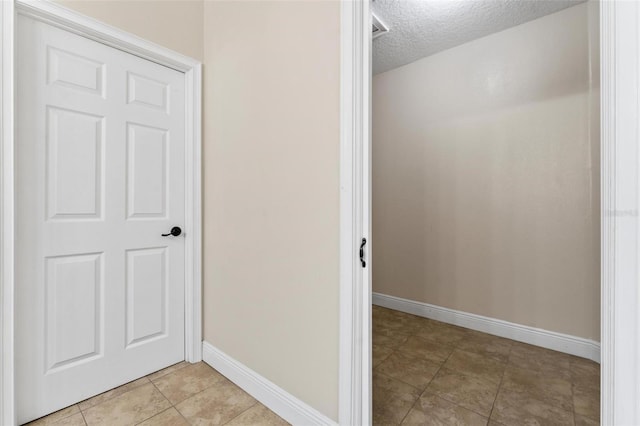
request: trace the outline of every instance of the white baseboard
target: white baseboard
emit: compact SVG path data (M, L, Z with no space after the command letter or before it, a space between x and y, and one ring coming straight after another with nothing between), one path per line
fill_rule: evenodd
M372 299L373 304L411 314L467 328L502 337L558 351L600 362L600 343L591 340L545 330L513 323L501 320L455 310L378 293L373 293Z
M203 361L215 369L252 396L268 408L293 425L316 425L321 426L337 424L332 420L260 375L204 340L202 346Z

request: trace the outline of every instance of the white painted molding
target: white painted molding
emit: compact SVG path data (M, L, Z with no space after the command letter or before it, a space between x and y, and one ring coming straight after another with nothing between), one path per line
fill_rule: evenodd
M602 249L601 338L603 346L603 363L601 373L601 425L640 425L640 300L640 265L640 223L639 219L640 201L640 128L640 39L637 34L640 23L640 3L636 1L600 1L601 40L601 175Z
M323 425L337 425L334 421L324 415L241 363L205 341L202 343L203 361L215 369L275 413L293 425Z
M592 340L513 323L506 321L474 314L464 312L378 293L373 293L373 303L376 305L423 317L522 342L566 353L600 362L600 344Z
M2 30L0 44L0 184L0 349L0 425L11 425L16 423L14 392L14 265L14 104L14 30L15 14L13 0L0 1L0 21Z
M341 85L340 186L340 315L339 390L339 422L342 426L371 424L371 343L370 336L371 278L370 255L365 269L361 266L358 254L362 238L369 240L366 249L367 254L371 253L369 172L370 126L370 87L371 65L370 58L371 28L369 0L341 0Z
M199 61L127 32L76 12L50 0L15 0L17 12L65 30L132 54L182 72L187 72L200 65Z
M202 67L200 63L195 63L191 69L185 72L186 97L185 104L186 108L185 135L186 146L185 155L186 160L185 177L185 184L187 189L185 195L185 347L185 360L194 363L202 360L202 214L202 176L201 172L202 130Z

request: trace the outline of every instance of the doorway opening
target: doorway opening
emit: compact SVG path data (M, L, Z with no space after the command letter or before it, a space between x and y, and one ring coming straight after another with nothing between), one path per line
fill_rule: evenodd
M375 0L370 9L390 30L372 41L371 149L372 227L372 424L421 424L434 417L446 423L456 419L462 424L546 422L596 424L600 421L600 169L599 4L595 2L547 2L524 12L524 5L510 2L395 2Z

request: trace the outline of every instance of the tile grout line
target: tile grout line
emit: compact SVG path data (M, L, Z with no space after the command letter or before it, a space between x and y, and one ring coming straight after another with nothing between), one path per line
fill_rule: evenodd
M402 424L409 414L427 391L428 388L444 365L448 360L451 356L455 350L455 348L453 348L453 349L447 357L440 365L421 393L416 400L409 410L407 412L401 421L400 424Z
M507 367L508 367L513 345L509 348L509 353L505 365L497 391L493 401L492 407L490 413L489 412L488 422L492 420L491 419L495 406L498 396L500 393Z
M171 400L157 387L153 380L149 379L149 381L160 394L169 402L171 406L170 408L172 408L176 410L180 416L180 417L184 419L186 423L191 424L184 416L181 412L176 406L176 404L173 404ZM168 374L163 375L159 376L156 378L159 379L168 375ZM189 397L185 399L185 400L191 397L190 395ZM181 369L179 369L175 371L179 371ZM171 374L174 372L170 372L169 374ZM184 401L179 401L181 402L185 401L183 400Z
M224 381L227 381L237 387L237 385L231 381L225 376L220 373L216 370L210 367L215 371L224 379L217 382L185 398L174 404L161 392L152 380L151 382L154 386L165 398L170 403L172 407L176 409L187 422L190 423L182 414L176 406L180 404L185 401L210 389ZM251 397L254 399L256 398Z
M85 416L84 415L83 411L80 408L78 404L78 408L81 415L83 419L85 426L88 426L88 423Z
M453 349L447 358L443 361L427 384L420 396L412 405L408 412L404 416L402 421L406 421L407 415L417 406L416 402L426 394L431 394L443 400L486 418L487 422L493 421L500 424L491 418L494 412L498 396L502 393L502 386L505 386L504 381L506 377L506 370L512 365L511 360L515 355L519 343L508 339L504 339L509 343L506 361L502 358L495 358L491 356L491 352L477 351L464 345L465 339L463 338L458 340L452 345ZM476 356L477 355L498 362L502 365L503 370L494 395L491 409L487 418L482 414L473 409L464 407L454 401L450 401L447 397L443 397L428 390L445 365L456 350ZM573 426L578 424L576 416L577 416L574 400L576 389L575 374L570 367L571 380L571 409L567 414L573 414ZM411 321L402 328L397 331L407 332L406 326L412 327L409 333L410 337L416 337L426 341L432 342L437 344L437 342L419 334L424 329L421 327L413 328ZM391 353L379 362L378 366L386 361L390 355L391 357L394 353L401 354L405 353L399 349L404 343L395 348L391 348ZM377 373L409 386L416 387L401 379L395 378L383 373ZM531 372L536 371L529 368L525 368ZM477 332L483 335L487 333ZM392 318L387 321L394 321ZM401 318L404 323L405 319ZM423 358L419 356L415 358ZM386 402L383 406L387 406ZM407 355L411 356L410 352Z
M152 416L135 423L136 426L141 424L158 416L168 410L174 407L171 406L159 412L152 415Z
M157 391L169 402L172 407L176 407L175 406L169 398L159 389L153 381L149 380L150 382Z
M511 344L509 348L509 353L507 356L507 361L503 364L505 364L505 369L502 375L492 404L492 408L489 413L489 415L485 417L485 415L478 412L472 409L465 407L454 401L451 401L446 398L439 395L435 395L457 406L479 415L480 416L487 419L487 425L491 419L491 416L497 395L501 386L505 371L508 364L508 356L511 350ZM482 354L471 352L460 348L460 345L465 338L459 340L457 345L454 350L458 350L462 352L478 355L495 360L495 358ZM463 372L457 372L457 373L465 376L474 377ZM484 380L479 378L475 377L478 380ZM451 354L449 357L453 354L453 350Z
M108 392L114 391L127 385L143 378L147 378L147 376L144 376L137 379L119 386L108 390L92 397L79 402L76 404L81 412L87 411L95 407L114 399L132 391L149 383L140 384L126 391L119 395L112 396L99 403L90 406L83 410L80 405L81 403L100 396ZM148 382L152 382L149 379Z
M576 418L575 407L574 398L575 394L574 385L575 387L574 378L574 370L572 366L572 360L569 361L569 366L571 382L571 401L573 416L573 420L574 426L576 426Z
M411 411L416 405L420 400L425 393L426 393L429 386L433 381L437 375L451 356L455 350L455 348L454 348L447 357L440 365L421 393L416 400L408 412L406 413L401 422L402 424L406 418Z
M180 417L184 419L186 423L191 424L184 416L178 408L172 402L156 385L153 380L149 379L149 381L160 394L169 402L171 406L170 408L172 408L176 410L180 416ZM165 374L165 375L158 376L157 379L164 377L169 374ZM179 371L181 369L179 369L175 371ZM188 399L187 397L185 400ZM170 374L174 372L169 373Z
M252 397L255 401L255 403L228 421L222 424L222 425L226 425L233 421L234 420L239 417L246 412L258 405L259 401Z

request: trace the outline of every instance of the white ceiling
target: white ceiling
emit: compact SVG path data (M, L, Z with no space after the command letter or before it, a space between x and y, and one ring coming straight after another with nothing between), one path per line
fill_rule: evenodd
M373 73L377 74L412 62L424 57L555 12L580 3L586 0L373 0L371 9L381 21L391 30L387 33L373 40Z

